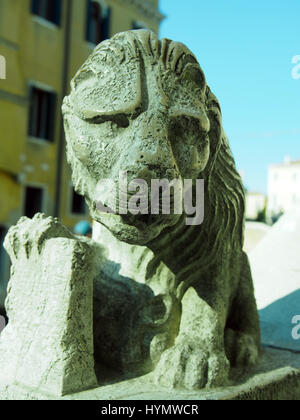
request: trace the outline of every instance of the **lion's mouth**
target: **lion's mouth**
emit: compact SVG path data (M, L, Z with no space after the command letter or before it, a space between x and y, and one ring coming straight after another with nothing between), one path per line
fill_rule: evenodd
M144 214L146 215L139 214L137 215L127 214L121 216L122 219L125 224L132 226L140 227L144 228L148 226L152 226L160 224L163 218L163 215L159 214L160 215Z

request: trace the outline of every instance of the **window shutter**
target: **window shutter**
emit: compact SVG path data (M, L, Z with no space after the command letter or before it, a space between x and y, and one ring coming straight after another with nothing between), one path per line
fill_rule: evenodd
M49 93L48 106L48 133L47 137L49 141L54 141L55 133L55 127L56 107L57 97L56 93Z
M33 88L31 85L29 88L29 103L28 122L28 135L30 136L34 136L34 113L33 94Z
M61 22L61 18L62 4L61 0L50 0L54 3L53 6L53 21L56 25L60 26Z
M38 0L32 0L31 5L31 10L33 14L38 14Z
M110 30L111 12L111 8L108 8L107 12L107 16L103 19L102 23L103 27L102 34L102 41L106 40L106 39L110 38Z
M87 0L87 7L86 24L86 40L90 42L91 42L90 35L90 24L91 18L92 2L91 0Z

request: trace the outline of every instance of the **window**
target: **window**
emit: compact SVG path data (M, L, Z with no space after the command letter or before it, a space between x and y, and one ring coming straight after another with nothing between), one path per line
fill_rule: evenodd
M44 192L42 188L30 187L26 187L25 192L25 198L24 215L29 218L32 218L35 214L43 211L43 198Z
M87 214L86 213L86 205L84 197L76 193L72 187L72 197L71 210L72 214L79 215Z
M61 15L61 0L32 0L32 13L45 19L46 20L51 22L57 25L60 25Z
M109 38L110 34L110 9L104 6L98 1L88 0L87 21L86 40L94 44L98 44L102 41Z
M30 113L29 120L29 135L36 138L52 141L54 134L54 119L56 98L55 94L32 86L30 95L31 99Z

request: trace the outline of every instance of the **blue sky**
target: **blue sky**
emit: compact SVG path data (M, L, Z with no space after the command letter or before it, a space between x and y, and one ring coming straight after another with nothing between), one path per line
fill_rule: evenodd
M238 169L245 173L245 185L252 190L266 192L267 180L267 168L269 164L280 162L288 155L293 159L300 159L300 78L296 81L292 76L292 58L300 53L300 0L294 0L185 0L160 0L160 9L167 17L161 26L160 37L165 37L185 43L197 57L205 73L209 85L220 101L223 114L223 123L235 157Z

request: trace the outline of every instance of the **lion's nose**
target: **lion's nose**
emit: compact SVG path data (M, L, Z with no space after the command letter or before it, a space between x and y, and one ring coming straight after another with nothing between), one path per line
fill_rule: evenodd
M130 168L130 173L137 179L142 179L149 183L153 179L167 178L170 180L175 179L177 174L176 169L177 167L171 146L168 142L155 139L151 140L149 139L146 141L141 141L139 145L130 156L132 157Z
M173 152L171 143L168 137L168 131L165 122L166 117L164 113L152 108L150 111L145 113L141 118L136 120L134 138L130 152L131 162L131 168L135 167L134 173L141 179L159 178L167 171L169 177L176 174L176 163Z
M147 166L163 166L172 167L175 163L173 153L171 148L165 141L163 145L158 140L151 142L147 142L147 145L137 151L136 161L143 164Z
M162 173L162 170L167 168L170 169L176 169L176 163L171 145L167 138L157 138L153 139L149 139L146 141L142 141L139 148L136 151L135 160L140 167L146 168L156 173Z

